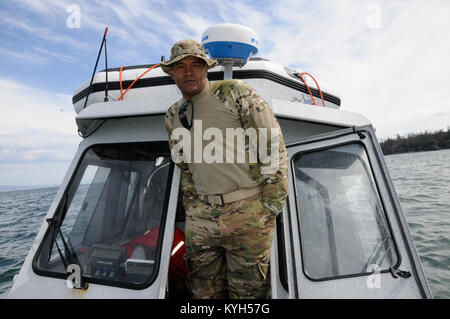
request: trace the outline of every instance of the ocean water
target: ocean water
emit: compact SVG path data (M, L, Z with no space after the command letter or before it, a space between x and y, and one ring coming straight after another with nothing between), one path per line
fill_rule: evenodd
M442 151L421 152L390 155L385 157L386 162L412 236L434 298L450 298L450 150L440 150Z
M0 192L0 294L6 291L12 284L12 279L19 271L39 229L56 194L58 188L50 188L46 189L39 189L4 192Z
M387 165L398 195L416 247L434 297L439 298L450 298L450 150L390 155L385 157ZM0 294L11 288L13 276L18 273L39 229L56 194L58 188L50 188L5 192L0 192Z

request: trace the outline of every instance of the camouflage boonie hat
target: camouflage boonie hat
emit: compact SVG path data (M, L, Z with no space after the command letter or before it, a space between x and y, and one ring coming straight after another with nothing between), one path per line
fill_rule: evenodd
M217 65L217 61L210 59L207 57L203 46L198 42L194 40L183 40L175 43L171 50L171 59L168 61L164 61L160 63L162 69L165 73L170 74L171 65L176 62L179 61L188 56L193 56L204 60L209 69Z

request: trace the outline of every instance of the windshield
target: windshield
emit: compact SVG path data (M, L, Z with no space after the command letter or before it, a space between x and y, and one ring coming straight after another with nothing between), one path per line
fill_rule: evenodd
M372 174L369 162L364 147L360 144L351 144L298 155L294 160L295 183L296 189L303 261L305 272L311 279L321 279L365 273L369 273L394 266L398 259L393 240Z
M167 143L129 143L121 144L94 145L85 152L71 183L52 221L56 221L47 233L35 259L35 267L37 271L49 276L65 277L67 264L78 264L81 268L81 274L86 281L120 286L148 284L157 270L160 241L170 185L171 167ZM54 228L60 228L60 233Z

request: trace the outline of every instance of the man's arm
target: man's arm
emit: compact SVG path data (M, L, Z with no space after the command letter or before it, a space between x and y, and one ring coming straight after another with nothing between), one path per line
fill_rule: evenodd
M237 108L244 129L255 128L258 133L258 144L253 148L258 150L258 165L251 165L251 170L252 178L256 181L262 182L264 186L263 191L263 204L274 216L281 212L288 193L288 156L280 126L268 104L256 91L247 84L241 81L234 81L229 93ZM266 150L260 148L265 144Z

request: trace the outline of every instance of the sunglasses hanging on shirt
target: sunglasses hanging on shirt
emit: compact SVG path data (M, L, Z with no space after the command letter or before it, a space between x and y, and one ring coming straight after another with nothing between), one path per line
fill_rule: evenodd
M179 110L179 119L181 123L186 129L190 130L192 126L194 113L194 105L192 101L190 100L183 103ZM190 103L192 104L192 110L190 123L188 122L186 112L187 114L187 109Z

